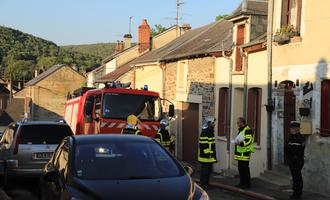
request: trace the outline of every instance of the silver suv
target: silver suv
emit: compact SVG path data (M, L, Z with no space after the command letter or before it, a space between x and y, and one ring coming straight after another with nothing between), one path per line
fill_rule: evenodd
M56 148L63 138L73 135L73 134L69 126L63 121L58 122L46 121L25 121L12 123L3 131L3 136L0 141L0 175L4 175L6 184L7 176L39 176L44 165L51 157Z

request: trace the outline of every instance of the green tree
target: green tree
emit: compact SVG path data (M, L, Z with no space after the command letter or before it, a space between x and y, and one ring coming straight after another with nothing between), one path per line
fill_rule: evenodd
M151 36L152 37L156 36L156 35L161 33L167 30L168 28L165 27L160 24L155 24L154 26L156 27L151 29L151 34L150 32Z
M223 14L225 15L220 15L216 16L216 21L218 21L225 18L229 16L228 14Z

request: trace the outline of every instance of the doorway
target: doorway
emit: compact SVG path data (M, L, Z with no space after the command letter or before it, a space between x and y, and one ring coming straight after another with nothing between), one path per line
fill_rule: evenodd
M183 102L182 107L182 120L183 150L183 161L187 162L193 165L197 163L198 146L199 126L199 104L195 103L189 103Z

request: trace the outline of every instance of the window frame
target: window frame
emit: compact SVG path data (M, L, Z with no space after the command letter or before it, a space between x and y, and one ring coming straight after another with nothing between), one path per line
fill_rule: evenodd
M257 87L253 87L248 89L248 93L247 112L247 123L252 130L253 130L254 136L254 142L260 145L261 131L261 119L262 99L262 89Z
M219 87L219 91L218 98L219 96L218 103L218 123L218 127L217 132L218 130L217 136L221 137L226 136L226 129L228 117L228 108L229 92L229 88L227 87L221 87L220 89ZM220 102L223 100L221 99L224 99L224 103Z
M176 90L179 91L183 92L187 91L187 84L188 68L188 60L184 60L182 61L178 61L177 64L177 73ZM183 66L182 74L181 72L181 66ZM180 84L180 83L180 79L182 82L182 88Z
M282 0L281 3L282 3L281 8L280 27L280 28L289 26L290 25L294 25L294 23L292 21L291 16L292 2L295 1L296 1L297 6L296 8L296 12L295 27L299 34L301 31L301 27L302 9L302 0Z

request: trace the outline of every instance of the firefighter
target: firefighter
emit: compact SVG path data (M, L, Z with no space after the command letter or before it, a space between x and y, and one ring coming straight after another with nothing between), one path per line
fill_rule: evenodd
M214 129L214 125L215 119L212 117L206 117L203 124L202 131L199 138L198 160L201 164L200 182L201 186L205 188L209 187L209 178L212 171L213 163L217 163L216 155L215 142Z
M235 139L235 154L234 159L238 161L238 169L240 177L240 183L235 187L238 187L242 189L247 189L251 187L251 181L249 165L250 157L251 153L254 152L254 140L252 131L246 123L246 122L245 118L241 117L240 116L237 120L238 129L239 131L237 136Z
M285 153L287 157L292 177L293 183L293 193L290 198L291 199L301 199L302 192L303 186L303 181L301 171L303 167L304 163L305 138L301 135L300 130L300 123L296 121L291 121L290 124L290 134L289 138L286 142L285 147Z
M125 128L124 129L123 128L121 133L124 134L141 135L142 135L141 131L138 129L137 124L139 123L139 119L134 115L129 115L127 118L127 124Z
M167 129L169 123L167 119L162 119L160 122L160 128L159 128L155 138L156 142L157 141L164 147L169 151L170 150L171 140L170 135Z

